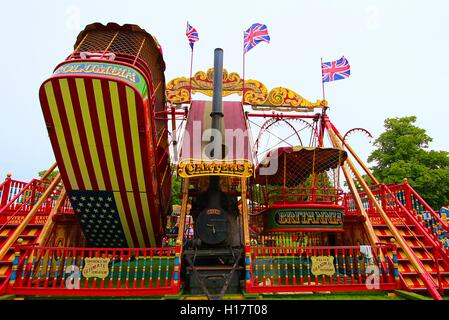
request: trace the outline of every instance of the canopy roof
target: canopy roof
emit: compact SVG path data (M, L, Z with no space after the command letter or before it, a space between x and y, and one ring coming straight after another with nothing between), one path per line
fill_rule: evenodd
M243 176L248 177L253 175L254 171L250 133L241 102L237 102L223 101L223 117L221 123L222 144L224 145L224 151L221 159L212 159L207 151L210 150L211 145L210 140L210 131L212 124L212 119L210 115L212 111L212 101L192 101L188 114L185 132L184 133L178 166L178 174L184 177L213 175L234 176Z
M137 25L129 24L120 25L112 22L105 25L101 23L97 22L88 25L78 34L77 39L74 45L74 49L78 51L89 50L94 49L93 46L99 49L105 50L107 47L109 52L120 52L142 57L148 64L152 64L148 60L143 51L147 50L150 51L151 49L141 47L141 43L135 39L129 40L129 33L141 34L149 40L147 44L148 48L157 48L158 53L152 53L153 56L149 57L157 61L164 72L165 68L165 63L162 56L162 49L156 38ZM103 36L96 36L95 39L85 39L86 34L98 31L104 34ZM109 33L110 37L105 36Z
M280 147L269 152L260 163L256 171L256 183L263 184L267 183L271 185L284 185L284 179L286 186L295 186L299 181L303 182L313 173L319 173L324 172L330 169L334 169L342 165L347 158L347 152L342 150L333 148L294 147ZM277 157L278 168L275 174L271 175L261 175L261 168L268 168Z

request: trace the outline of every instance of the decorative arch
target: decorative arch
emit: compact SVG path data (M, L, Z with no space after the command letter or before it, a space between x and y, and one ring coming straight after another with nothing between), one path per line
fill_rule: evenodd
M327 100L319 100L312 102L304 98L291 89L280 87L273 88L269 91L263 83L256 80L246 79L243 81L237 73L233 72L229 73L225 68L223 71L223 96L227 96L234 94L241 96L244 90L243 104L251 105L254 110L300 111L303 112L313 112L315 108L320 108L327 107ZM175 78L167 83L166 90L166 101L174 105L180 105L184 103L190 103L191 101L189 90L192 89L192 94L199 93L212 97L213 93L213 68L209 68L206 72L200 71L196 72L192 79L184 77Z

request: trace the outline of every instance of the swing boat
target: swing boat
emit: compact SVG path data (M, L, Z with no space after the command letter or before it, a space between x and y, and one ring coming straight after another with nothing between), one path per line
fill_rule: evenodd
M252 189L253 195L253 204L258 204L252 206L251 225L259 236L264 234L265 238L283 233L291 234L314 232L343 232L343 217L344 213L343 192L339 185L339 170L347 158L347 152L335 148L301 147L280 147L269 152L257 167ZM273 174L265 173L277 162L277 171Z

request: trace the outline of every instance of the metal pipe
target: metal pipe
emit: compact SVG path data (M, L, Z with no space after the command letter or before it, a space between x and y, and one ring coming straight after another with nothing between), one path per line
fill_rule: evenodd
M212 118L212 128L217 130L221 130L221 119L224 115L222 111L222 102L223 80L223 50L220 48L216 48L214 51L214 62L213 85L213 97L212 104L213 109L210 115Z
M218 132L222 133L221 132L221 120L224 115L222 111L222 102L223 80L223 50L220 48L216 48L214 51L214 62L213 85L213 90L212 111L210 115L212 119L212 128L214 132L211 138L213 145L211 152L211 158L216 159L219 155L224 156L220 153L224 150L220 150L222 147L222 141L216 141L215 138L221 138L221 133L219 136ZM219 190L219 176L211 176L210 179L209 190Z

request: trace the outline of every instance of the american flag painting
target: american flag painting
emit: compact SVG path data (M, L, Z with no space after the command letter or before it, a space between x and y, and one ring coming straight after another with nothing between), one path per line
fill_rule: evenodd
M190 47L193 49L194 43L198 41L199 40L199 36L197 30L194 28L187 22L187 26L186 35L188 39Z
M87 238L89 245L95 247L126 247L127 243L120 219L119 211L116 205L116 200L113 192L105 191L69 191L68 193L72 206L75 211Z
M265 24L255 23L250 27L250 28L245 31L244 36L244 53L246 53L257 45L258 43L263 42L270 42L270 36L269 36L267 27Z
M327 82L344 79L348 78L350 75L350 66L346 58L343 56L342 58L336 61L327 62L323 62L322 65L322 80L323 82Z

